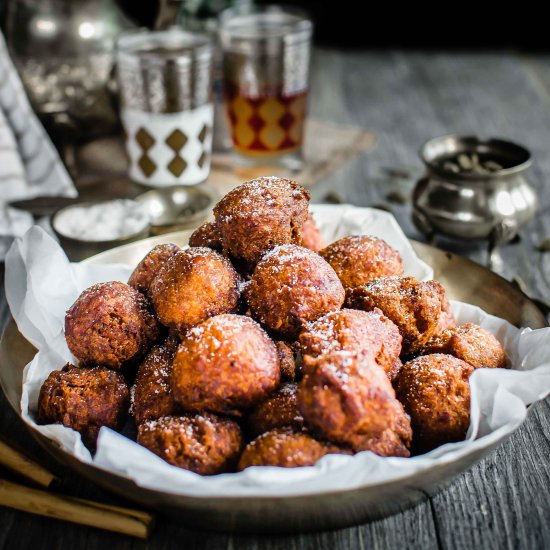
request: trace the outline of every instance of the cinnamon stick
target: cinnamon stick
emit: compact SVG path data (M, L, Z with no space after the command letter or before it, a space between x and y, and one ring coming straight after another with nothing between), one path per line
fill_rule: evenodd
M44 488L49 488L53 482L57 480L56 476L45 468L28 457L2 438L0 438L0 464L12 471L20 475L26 479Z
M31 513L120 533L144 539L148 537L154 522L154 517L146 512L70 497L49 493L38 489L34 489L0 479L0 505Z

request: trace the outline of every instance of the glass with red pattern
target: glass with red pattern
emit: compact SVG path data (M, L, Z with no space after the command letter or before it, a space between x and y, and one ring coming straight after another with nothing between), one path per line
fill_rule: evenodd
M224 86L225 106L237 161L247 166L278 165L294 170L299 169L302 163L302 150L308 89L309 63L311 45L312 23L303 13L297 10L270 6L261 8L228 9L220 16L220 38L223 51Z

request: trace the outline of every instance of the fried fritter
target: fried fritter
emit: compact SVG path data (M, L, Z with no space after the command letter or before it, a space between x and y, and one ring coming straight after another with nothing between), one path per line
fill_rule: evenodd
M144 359L139 367L131 393L132 399L132 410L135 421L138 425L145 421L157 419L164 416L172 415L178 412L178 408L173 398L170 385L173 361L179 342L176 337L170 336L163 343L153 347Z
M128 285L147 295L152 282L159 270L169 258L173 256L176 252L180 250L180 247L172 243L156 245L140 262L135 268L128 281Z
M408 418L396 397L391 384L384 370L368 355L341 351L317 357L298 386L297 405L308 427L328 440L349 446L355 451L371 450L374 444L373 440L382 437L384 431L393 430L406 448L409 446L412 435Z
M213 317L191 329L182 340L175 357L171 383L174 399L186 410L200 412L205 410L227 414L235 414L260 402L279 385L280 377L280 367L275 344L255 321L249 317L227 314Z
M383 240L375 237L363 235L356 235L345 237L329 245L318 253L334 268L345 289L357 287L381 276L398 275L403 274L403 266L400 254Z
M41 387L38 400L38 424L60 424L73 429L80 433L84 444L91 450L95 450L97 438L101 427L106 426L115 430L121 429L128 413L129 401L129 390L122 374L103 367L83 368L68 364L61 370L52 371Z
M434 338L440 335L445 331L456 327L457 323L453 313L451 305L449 301L446 296L443 296L442 303L442 309L441 314L438 325L433 338Z
M472 323L467 323L452 329L447 330L437 337L428 342L424 350L424 354L435 353L442 353L449 354L470 364L475 368L506 368L506 359L504 351L501 344L491 333L479 326Z
M167 261L153 281L150 288L150 295L158 317L163 324L177 330L182 334L191 327L215 315L232 312L237 309L240 292L239 287L241 279L229 260L209 248L197 247L179 251Z
M300 377L299 369L297 366L294 351L288 343L281 341L275 341L280 364L281 378L284 381L293 382Z
M328 314L311 323L300 333L299 340L301 346L303 359L303 369L305 373L310 359L337 351L346 351L352 353L366 353L376 361L386 372L390 380L394 379L401 365L400 358L402 338L396 325L381 313L379 309L368 312L349 309L343 309Z
M370 451L380 456L393 457L402 457L407 458L411 456L408 447L398 433L398 432L392 429L386 429L378 436L367 439L362 443L362 451Z
M397 396L410 416L414 434L413 445L416 452L426 452L446 443L460 441L465 438L470 420L470 391L469 378L474 369L471 365L450 355L442 354L433 354L418 357L404 365L397 380Z
M302 239L302 227L308 216L309 191L291 180L275 177L262 177L247 182L234 189L222 198L214 208L215 221L223 246L224 252L233 258L253 264L259 261L263 254L277 245L288 244L300 244Z
M266 400L261 403L249 413L247 421L248 431L252 438L276 428L280 428L289 427L298 430L303 429L304 422L302 416L297 408L296 401L297 385L293 383L284 383L275 392L268 396Z
M252 466L274 466L290 468L308 466L313 466L319 459L328 454L351 454L350 452L335 445L317 440L306 432L296 432L291 429L285 428L273 430L263 434L247 445L239 461L238 467L240 471Z
M210 248L218 252L222 252L223 248L219 234L215 223L211 222L205 222L197 228L192 234L189 239L189 247L205 247Z
M244 441L240 427L232 420L208 413L204 413L200 415L190 414L184 414L180 416L167 416L141 424L138 429L137 442L151 451L170 464L203 475L212 475L227 472L234 470L243 447Z
M406 356L414 354L422 349L438 329L442 308L442 303L445 293L443 287L436 281L421 282L414 277L406 276L385 276L373 280L350 291L347 296L347 303L348 307L369 311L378 308L392 321L397 325L403 339L402 348L402 355Z
M302 239L301 246L309 249L315 252L318 252L326 246L320 230L316 224L312 215L308 213L308 217L302 227L301 235Z
M150 304L142 293L121 282L116 281L93 285L84 291L66 313L65 322L65 337L70 351L85 365L101 365L117 369L139 360L158 339L161 333L159 324L152 312Z
M345 292L334 270L320 256L305 248L294 245L283 245L275 248L266 254L257 265L244 293L252 314L265 328L279 337L288 340L295 339L306 322L315 320L328 312L340 309L345 297Z

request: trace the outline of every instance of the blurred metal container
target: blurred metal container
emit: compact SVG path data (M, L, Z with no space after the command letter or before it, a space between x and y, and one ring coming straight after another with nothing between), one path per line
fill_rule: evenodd
M448 135L430 140L421 148L420 155L426 167L426 174L417 182L413 195L413 220L418 229L428 236L440 234L459 239L487 239L493 248L514 238L520 228L532 219L536 210L537 197L523 174L531 166L531 155L527 149L514 143L499 139L484 140L473 136ZM490 172L456 171L449 170L450 160L455 159L460 155L472 155L484 162L493 162L497 168Z
M89 138L111 132L118 127L116 112L111 95L110 85L115 56L115 41L120 32L135 27L118 6L115 0L7 0L6 5L6 40L15 64L20 74L35 111L53 125L72 126L78 139L82 136Z

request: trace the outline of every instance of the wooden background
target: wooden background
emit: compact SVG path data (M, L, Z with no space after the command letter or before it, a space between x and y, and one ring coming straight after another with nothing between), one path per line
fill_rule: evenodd
M539 195L539 212L534 222L522 232L520 241L502 249L504 276L521 280L531 295L547 301L550 297L550 254L536 251L541 239L550 236L550 100L550 57L525 57L514 53L449 53L443 54L342 52L334 50L316 51L313 62L310 111L317 118L369 128L376 132L380 141L375 151L349 164L313 188L314 201L323 201L329 193L337 193L341 200L360 205L375 205L391 209L409 237L420 238L410 222L410 204L404 200L421 168L416 152L425 140L446 133L475 133L482 136L507 137L528 147L536 158L529 176ZM241 536L188 531L172 520L160 518L155 532L146 542L0 508L0 548L18 549L69 548L103 549L108 548L263 549L274 548L309 549L366 548L550 548L550 399L534 406L526 423L494 453L454 481L447 489L404 513L352 528L332 532L279 537ZM46 461L2 396L0 396L0 433L20 443L40 460ZM110 502L112 497L66 471L63 492ZM485 262L485 248L440 241L440 245ZM0 297L0 323L2 327L9 315L2 289Z

